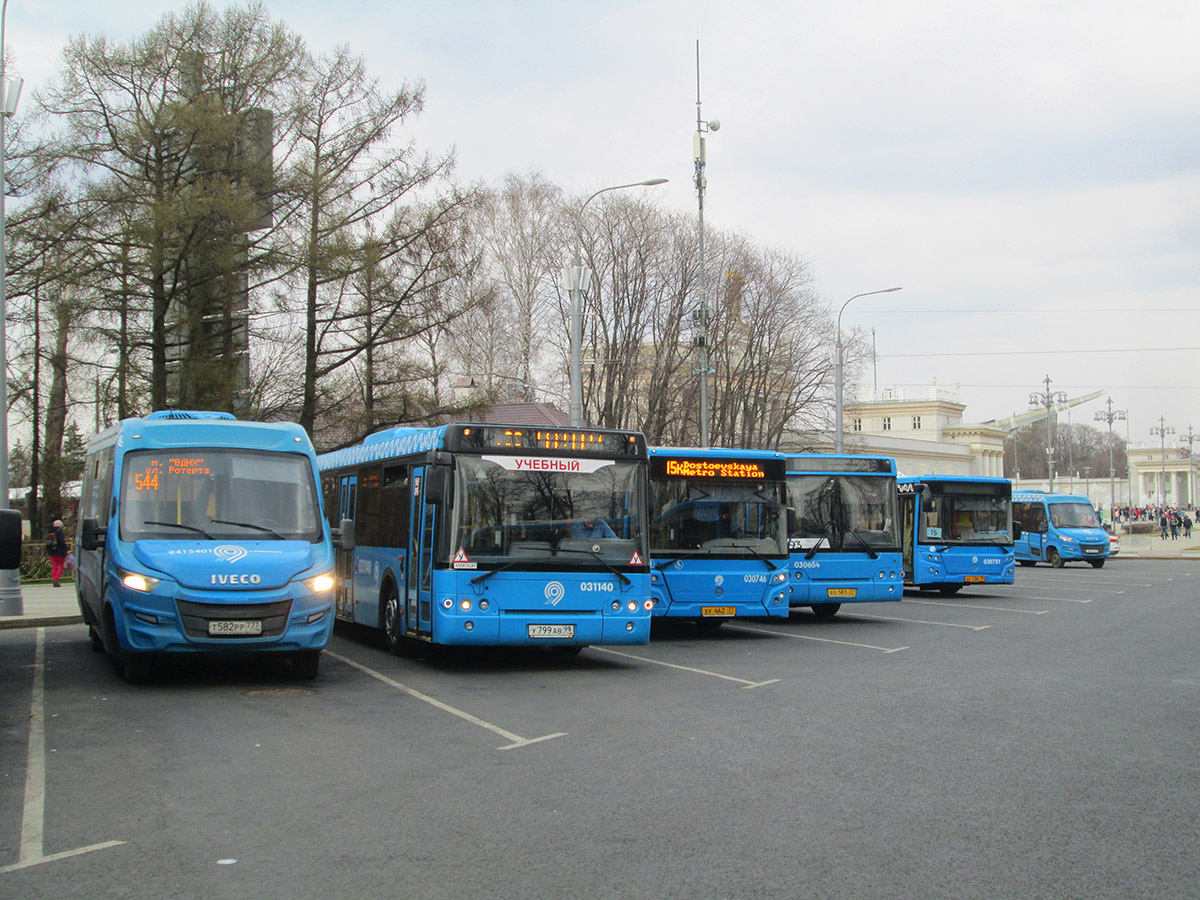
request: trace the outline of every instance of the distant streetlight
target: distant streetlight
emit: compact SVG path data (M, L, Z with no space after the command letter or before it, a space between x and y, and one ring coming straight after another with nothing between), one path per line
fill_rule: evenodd
M592 272L582 264L582 217L587 206L593 199L606 192L641 186L651 186L667 183L667 178L652 178L644 181L607 187L600 189L587 198L581 206L575 222L576 246L572 265L563 270L564 284L570 295L570 381L569 418L571 427L581 427L583 423L582 406L582 365L581 361L582 333L582 294L589 286Z
M710 447L709 421L708 377L710 373L708 358L708 326L710 317L705 249L704 220L704 195L707 183L705 174L706 158L706 133L719 131L720 123L718 119L703 121L701 112L699 39L696 46L697 99L696 103L697 125L693 138L694 160L694 184L697 190L698 206L698 239L700 304L694 315L694 320L701 330L695 338L695 345L699 351L699 365L696 371L700 378L699 387L700 410L699 415L700 447Z
M1161 505L1166 508L1167 502L1166 495L1167 497L1165 474L1165 435L1175 435L1175 427L1165 425L1165 416L1160 416L1160 422L1159 426L1150 428L1151 434L1160 436L1160 477Z
M1054 469L1054 451L1052 430L1056 431L1056 420L1052 415L1054 403L1065 403L1068 399L1066 393L1062 391L1054 392L1050 390L1051 378L1047 375L1044 381L1046 388L1045 392L1032 392L1029 396L1029 404L1036 406L1044 406L1047 411L1046 442L1046 448L1048 471L1048 490L1053 493Z
M20 77L9 79L6 72L5 21L8 0L4 0L0 10L0 509L9 509L9 471L6 360L7 313L5 277L7 264L5 252L6 245L4 200L6 191L4 167L5 127L7 119L15 114L23 82ZM19 582L19 569L0 571L0 615L18 615L22 613L22 601Z
M1111 396L1107 400L1107 411L1097 411L1094 415L1094 421L1102 421L1107 422L1109 435L1108 445L1110 468L1110 522L1113 526L1115 533L1115 510L1116 506L1115 489L1115 471L1113 455L1113 440L1112 425L1114 421L1126 420L1127 413L1123 410L1112 410L1113 402Z
M840 325L842 314L849 303L854 300L864 296L900 291L902 287L893 287L885 289L857 294L846 300L842 305L837 317L836 332L835 379L835 452L841 454L844 450L843 393L843 348Z

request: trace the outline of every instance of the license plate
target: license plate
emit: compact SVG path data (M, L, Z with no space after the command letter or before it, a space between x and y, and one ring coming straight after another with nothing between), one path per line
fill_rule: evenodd
M1102 551L1098 548L1085 548L1084 552L1088 554L1097 554Z
M226 621L218 620L208 622L208 635L213 636L256 636L262 634L262 622L258 620L232 620Z
M969 575L964 578L965 582L970 583L981 583L985 581L985 576Z
M736 607L726 606L707 606L701 608L702 617L731 617L736 616Z
M856 598L857 588L829 588L827 591L827 597L832 598Z
M528 637L532 639L568 639L574 637L575 626L571 624L529 624L527 628Z

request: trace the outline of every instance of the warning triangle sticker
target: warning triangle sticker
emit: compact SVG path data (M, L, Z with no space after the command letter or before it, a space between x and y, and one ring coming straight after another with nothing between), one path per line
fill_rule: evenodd
M631 558L628 563L628 565L633 566L639 566L643 565L643 561L638 551L635 550Z
M452 562L457 563L466 563L470 561L463 548L461 546L453 558Z

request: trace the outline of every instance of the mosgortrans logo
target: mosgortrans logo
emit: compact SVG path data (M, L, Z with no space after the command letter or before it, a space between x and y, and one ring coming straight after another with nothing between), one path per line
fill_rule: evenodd
M545 586L544 595L548 605L555 606L562 600L565 594L565 589L563 584L558 581L551 581Z
M231 564L240 560L247 555L247 551L245 547L234 545L223 545L216 547L213 551L214 555L220 560Z

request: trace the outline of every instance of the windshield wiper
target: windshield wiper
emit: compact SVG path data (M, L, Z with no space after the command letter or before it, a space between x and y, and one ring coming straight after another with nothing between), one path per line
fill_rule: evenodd
M267 533L280 540L286 540L284 537L268 527L250 523L225 520L219 520L214 518L210 521L217 524L224 524L248 528Z
M871 558L873 560L878 558L878 554L866 541L858 532L857 530L849 529L846 533L853 535L859 542Z
M481 582L500 572L528 562L527 560L518 560L501 565L494 569L485 572L469 580L471 584L476 584Z
M560 547L558 553L568 553L572 552L588 554L616 575L624 584L628 585L632 582L627 576L605 560L596 553L590 550L571 548L564 548Z
M732 548L748 550L751 555L767 564L773 572L779 568L774 562L750 545L732 544Z
M820 535L812 547L810 548L805 557L805 560L812 559L820 545L821 541L825 540L832 550L832 543L828 540L827 536L834 526L833 520L826 522Z
M654 566L658 570L662 571L669 565L675 562L701 555L711 555L711 549L696 549L683 554L665 559Z
M216 539L203 529L195 526L163 521L145 520L143 525L154 525L178 528L201 534L206 538L210 540Z

